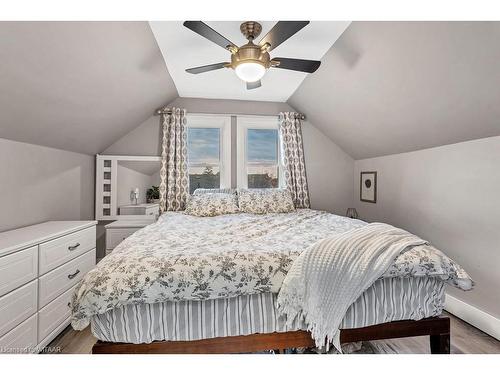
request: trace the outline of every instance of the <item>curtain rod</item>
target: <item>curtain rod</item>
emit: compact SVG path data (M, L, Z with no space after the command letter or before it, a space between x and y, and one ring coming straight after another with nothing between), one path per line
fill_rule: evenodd
M166 114L172 114L172 113L171 109L166 107L161 107L163 108L156 109L154 114L157 116L159 115Z
M166 107L164 107L157 109L154 114L156 115L155 116L170 114L172 114L172 110L171 109ZM297 113L297 118L304 121L306 118L305 114L301 113ZM226 114L229 115L245 115L243 114ZM265 116L263 115L257 115L260 116Z

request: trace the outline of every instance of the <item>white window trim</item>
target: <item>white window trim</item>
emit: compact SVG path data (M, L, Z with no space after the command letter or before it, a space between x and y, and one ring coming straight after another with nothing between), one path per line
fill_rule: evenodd
M238 188L248 188L247 163L247 152L246 148L247 142L247 129L279 129L278 124L278 116L267 116L263 117L255 116L237 116L237 184ZM281 136L278 131L279 140L278 151L278 169L279 187L284 187L284 182L281 143Z
M187 127L198 128L220 128L220 188L231 188L231 117L227 116L202 114L188 114L186 117L186 123ZM191 166L196 166L196 164L191 164Z

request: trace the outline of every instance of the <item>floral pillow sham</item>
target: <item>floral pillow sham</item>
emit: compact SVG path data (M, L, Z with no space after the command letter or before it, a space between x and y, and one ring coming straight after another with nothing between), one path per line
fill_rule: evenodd
M235 194L227 193L205 193L201 194L191 195L187 202L185 212L190 215L201 217L210 217L227 214L233 214L239 212L237 199Z
M255 214L280 213L285 213L295 211L293 200L291 194L288 189L238 189L238 199L240 211Z

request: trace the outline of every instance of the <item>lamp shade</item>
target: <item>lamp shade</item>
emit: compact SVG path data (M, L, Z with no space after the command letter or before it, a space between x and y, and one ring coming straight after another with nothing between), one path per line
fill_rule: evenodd
M348 218L357 219L359 218L359 216L356 209L354 208L348 208L346 214L346 215Z

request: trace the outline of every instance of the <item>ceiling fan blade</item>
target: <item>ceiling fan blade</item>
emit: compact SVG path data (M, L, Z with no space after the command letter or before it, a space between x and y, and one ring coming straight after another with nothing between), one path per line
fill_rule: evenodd
M225 62L221 62L223 63L219 63L202 66L186 69L186 72L193 74L197 74L206 72L219 69L224 68L227 63Z
M268 50L270 51L274 49L292 36L303 28L311 22L308 21L279 21L262 39L259 43L260 47L267 43L269 43L270 46Z
M186 21L182 24L189 29L211 41L220 46L226 49L230 49L227 47L237 48L237 46L233 43L224 37L216 31L203 22L201 21Z
M304 72L308 73L312 73L316 71L319 67L322 61L308 60L301 59L285 58L273 58L272 61L276 61L281 64L272 67L276 68L285 69Z
M262 86L260 79L259 81L253 82L247 82L246 84L247 90L250 90L258 88Z

